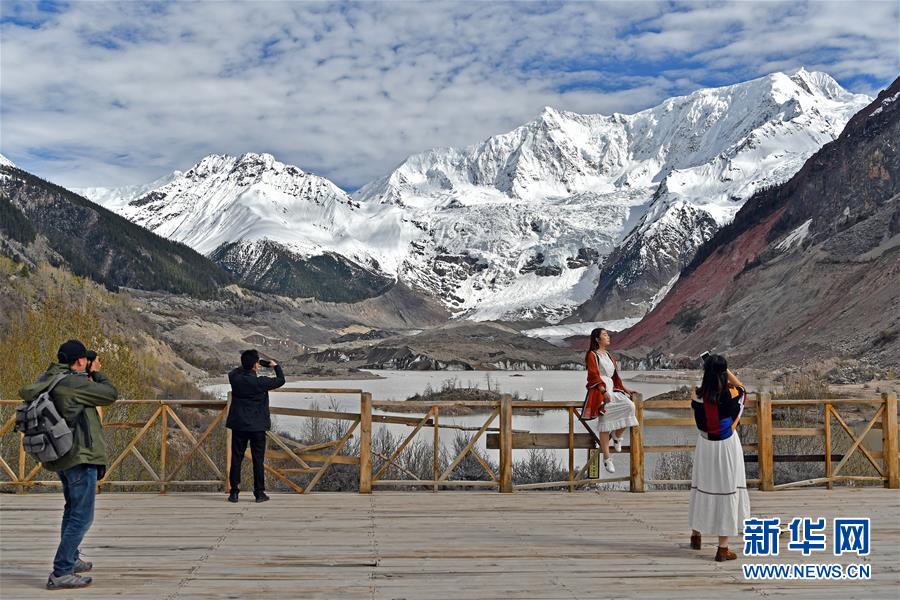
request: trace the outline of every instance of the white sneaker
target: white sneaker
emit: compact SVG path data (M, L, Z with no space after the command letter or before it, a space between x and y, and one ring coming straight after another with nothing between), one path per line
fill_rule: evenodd
M604 466L608 473L615 473L615 469L614 464L612 460L612 458L607 458L603 460L603 462Z
M614 448L615 452L621 452L622 450L622 445L623 439L621 438L617 438L615 439L614 440Z

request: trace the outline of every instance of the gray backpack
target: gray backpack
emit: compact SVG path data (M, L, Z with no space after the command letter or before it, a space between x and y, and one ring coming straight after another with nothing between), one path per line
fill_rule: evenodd
M73 448L73 430L60 415L51 397L51 392L58 383L69 374L63 373L56 376L50 383L48 387L30 402L25 402L16 409L16 421L15 430L24 434L24 449L42 463L54 461L68 453Z

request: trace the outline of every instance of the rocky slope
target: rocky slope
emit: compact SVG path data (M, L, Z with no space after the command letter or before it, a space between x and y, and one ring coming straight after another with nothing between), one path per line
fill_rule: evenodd
M292 362L297 365L354 368L416 370L469 370L478 369L501 370L546 370L550 369L577 370L583 369L581 353L557 347L543 340L527 337L514 328L497 323L487 322L474 323L465 321L455 321L448 324L424 331L392 336L375 344L358 343L336 344L327 349L295 357Z
M789 182L755 193L733 220L697 251L697 255L662 302L637 325L614 338L617 346L651 358L647 363L669 364L709 349L725 353L740 363L768 367L784 364L800 364L828 357L864 358L881 365L900 366L900 121L900 78L851 119L840 137L817 152Z
M394 335L403 335L445 323L448 315L441 305L435 301L423 298L399 283L380 296L351 303L328 302L309 298L292 298L253 291L234 285L226 287L214 298L198 299L153 292L128 291L129 298L138 305L145 316L155 327L156 335L177 350L180 355L193 364L215 374L222 373L233 367L242 350L252 346L284 363L289 374L297 374L306 370L290 359L294 356L331 346L334 341L346 335L348 339L376 339L377 332L390 331ZM332 365L339 368L347 365Z
M34 265L42 261L66 267L78 275L89 277L111 289L121 286L199 295L209 295L230 281L229 276L213 263L184 245L165 239L74 193L12 166L0 163L0 252L20 261Z

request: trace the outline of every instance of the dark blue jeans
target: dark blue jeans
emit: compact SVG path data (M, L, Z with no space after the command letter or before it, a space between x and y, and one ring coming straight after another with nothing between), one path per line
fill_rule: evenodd
M54 575L59 576L73 573L76 560L79 555L79 546L93 522L98 469L96 465L81 464L66 470L58 472L63 488L65 504L61 530L61 540L54 559L53 569Z

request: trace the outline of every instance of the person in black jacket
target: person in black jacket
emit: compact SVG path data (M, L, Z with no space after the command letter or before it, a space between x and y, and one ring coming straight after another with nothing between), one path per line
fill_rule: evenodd
M229 502L238 502L239 487L241 475L241 465L248 443L250 444L254 476L254 495L257 502L264 502L270 499L265 493L264 461L266 444L266 433L271 427L268 391L283 386L285 382L283 371L280 365L273 361L261 361L258 350L245 350L241 355L241 366L232 370L228 375L232 391L231 403L226 423L226 427L232 430L231 464L229 473L230 485ZM256 374L262 366L274 369L275 377L261 377Z

